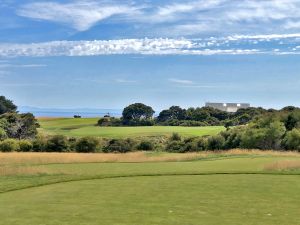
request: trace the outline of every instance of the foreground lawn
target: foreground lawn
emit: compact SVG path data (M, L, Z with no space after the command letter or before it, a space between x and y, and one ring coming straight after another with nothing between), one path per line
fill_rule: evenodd
M175 132L180 134L184 136L196 136L211 135L216 134L225 129L225 128L220 126L198 127L185 127L163 126L139 127L102 127L96 126L98 119L96 118L83 118L79 119L67 118L48 118L44 119L38 119L41 126L40 132L48 134L62 134L68 136L78 137L83 136L88 136L111 137L115 138L130 137L153 136L169 135Z
M46 225L117 224L127 225L138 224L148 225L153 224L179 225L186 224L223 224L227 225L237 224L246 225L250 224L273 225L295 225L300 224L299 208L300 202L300 167L300 157L297 153L253 152L232 151L227 153L176 154L158 153L100 154L12 153L0 153L0 202L0 224L10 225L15 224L33 225L42 224Z

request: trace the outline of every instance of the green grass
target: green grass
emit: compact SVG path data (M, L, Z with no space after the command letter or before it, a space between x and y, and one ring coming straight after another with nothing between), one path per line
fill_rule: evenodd
M200 127L184 127L162 126L140 127L102 127L96 126L98 119L96 118L83 118L79 119L67 118L59 118L55 119L40 119L39 122L41 126L40 131L41 133L52 134L60 134L68 136L76 137L89 136L94 136L116 138L131 137L154 136L169 135L175 132L180 134L184 136L196 136L211 135L216 134L225 129L225 128L220 126Z
M233 155L225 157L219 156L199 160L184 162L115 163L80 163L31 165L35 168L47 170L51 174L7 176L0 177L0 224L7 225L19 224L26 225L35 225L39 224L50 225L114 224L122 225L143 224L180 225L184 224L195 225L201 224L212 225L220 224L225 225L300 225L299 207L300 203L300 171L265 171L264 166L270 163L283 160L299 160L299 157L258 155L244 156Z

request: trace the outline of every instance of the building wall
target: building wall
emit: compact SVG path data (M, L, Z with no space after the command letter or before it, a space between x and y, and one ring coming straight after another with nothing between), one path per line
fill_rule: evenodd
M206 107L210 107L221 110L222 111L231 112L235 112L239 109L244 108L249 108L250 106L250 104L248 103L211 103L209 102L205 104Z

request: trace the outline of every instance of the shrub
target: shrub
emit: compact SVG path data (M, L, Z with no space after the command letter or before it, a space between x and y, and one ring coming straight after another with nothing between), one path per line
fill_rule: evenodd
M239 148L241 144L242 138L242 136L244 132L244 127L236 127L238 128L229 129L229 128L225 131L221 132L221 135L225 138L224 149L230 149Z
M143 140L145 141L141 141L139 145L137 147L138 150L150 151L154 149L154 145L151 141Z
M251 149L251 148L266 149L280 149L281 147L281 141L286 131L285 127L283 123L279 121L267 121L268 118L262 120L247 128L246 132L242 135L241 142L241 147Z
M184 152L184 143L180 141L172 141L168 143L166 147L166 151L171 152L176 152L181 153L179 152Z
M75 152L77 141L78 140L74 137L70 137L69 139L68 137L69 148L72 152L74 150Z
M83 153L94 152L96 151L99 144L99 140L93 137L82 137L84 138L80 138L76 143L76 151L79 152Z
M288 150L300 150L300 131L298 129L294 129L292 130L287 132L287 133L283 140L283 146Z
M6 139L7 137L6 131L2 128L0 126L0 141Z
M220 135L215 135L217 136L211 136L207 139L208 143L208 149L211 150L219 150L223 149L224 143L225 143L225 139L224 137Z
M181 136L177 133L173 133L171 137L170 138L171 141L181 141Z
M197 143L197 151L204 151L208 149L208 143L207 138L203 137L199 137L201 138L198 138Z
M23 152L28 152L32 150L33 149L33 145L30 141L26 140L23 140L19 141L20 150L19 148L19 150Z
M56 135L51 137L50 137L47 142L46 147L46 151L51 152L64 152L68 151L68 146L69 148L68 142L66 137L62 135Z
M133 150L134 146L134 142L133 140L128 138L129 139L122 140L124 139L114 139L110 140L107 144L103 149L104 152L116 152L125 153Z
M7 139L5 140L0 142L0 151L4 152L8 152L17 151L19 150L19 145L17 141L13 139Z
M97 125L100 126L120 126L122 125L122 121L118 118L111 117L105 116L107 117L103 117L98 120Z
M46 150L47 145L47 141L45 137L40 135L38 135L32 142L33 148L31 149L35 152L42 152Z

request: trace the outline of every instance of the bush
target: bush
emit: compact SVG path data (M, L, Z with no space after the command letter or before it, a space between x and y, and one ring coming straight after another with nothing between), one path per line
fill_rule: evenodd
M264 119L247 128L246 132L242 135L241 146L243 148L252 149L250 148L267 149L275 149L273 150L281 149L281 141L286 131L285 127L283 123L279 121L268 121Z
M184 142L184 143L180 150L181 153L188 152L194 152L198 151L197 144L195 141L187 141L189 142Z
M287 132L287 133L283 140L283 146L288 150L300 150L300 131L298 129L294 129L292 130Z
M172 141L168 143L166 147L166 151L171 152L177 152L179 153L184 152L184 143L180 141Z
M204 151L208 149L208 143L207 138L203 137L200 137L197 141L197 151Z
M224 149L231 149L238 148L241 146L242 136L245 130L244 127L237 127L232 129L228 129L225 131L221 132L221 135L225 138Z
M17 141L13 139L7 139L5 140L0 142L0 151L4 152L8 152L17 151L19 150L19 145Z
M19 141L20 150L19 148L19 150L23 152L28 152L32 150L33 149L33 145L30 141L26 140L23 140Z
M76 143L76 151L79 152L83 153L94 152L96 151L99 144L99 140L93 137L82 137L84 138L80 138Z
M34 152L42 152L46 150L47 145L47 141L45 137L40 135L38 135L32 142L33 148L32 148Z
M181 141L181 136L177 133L173 133L171 137L170 138L171 141Z
M220 135L215 135L217 136L211 136L207 139L208 143L208 150L219 150L223 149L224 143L225 143L225 139L224 137Z
M107 144L103 149L104 152L117 152L124 153L128 152L133 151L134 147L135 144L133 140L128 138L129 139L122 140L124 139L114 139L110 140Z
M105 116L107 117L103 117L99 119L97 125L100 126L121 126L122 124L122 123L121 119L112 117Z
M151 141L147 141L148 140L144 141L141 141L139 145L137 147L138 150L150 151L154 149L154 145Z
M7 135L4 129L0 127L0 141L6 139L7 137Z
M74 137L70 137L69 139L68 137L68 142L70 151L75 151L76 149L77 139Z
M51 152L64 152L68 151L68 146L69 148L68 142L66 137L62 135L57 135L50 137L48 141L47 142L46 147L46 151Z

